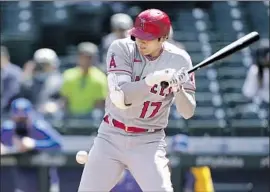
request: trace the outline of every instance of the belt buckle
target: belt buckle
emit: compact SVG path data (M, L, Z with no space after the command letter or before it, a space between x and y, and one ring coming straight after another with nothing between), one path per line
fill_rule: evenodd
M148 129L147 132L149 133L153 133L157 130L153 129Z

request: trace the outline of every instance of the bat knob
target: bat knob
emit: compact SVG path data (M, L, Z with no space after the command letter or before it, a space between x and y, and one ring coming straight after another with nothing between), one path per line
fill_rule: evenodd
M169 85L169 83L164 81L163 80L160 84L161 87L163 88L167 88Z

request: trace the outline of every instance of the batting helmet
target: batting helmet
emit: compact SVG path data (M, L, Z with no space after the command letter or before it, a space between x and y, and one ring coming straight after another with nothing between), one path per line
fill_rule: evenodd
M137 38L144 40L152 40L168 35L170 31L171 23L170 19L168 15L162 11L157 9L149 9L140 13L137 17L135 21L134 27L130 30L129 29L129 34L134 37Z
M32 103L27 99L23 98L19 98L15 100L11 103L11 114L15 116L27 117L31 112L33 108Z

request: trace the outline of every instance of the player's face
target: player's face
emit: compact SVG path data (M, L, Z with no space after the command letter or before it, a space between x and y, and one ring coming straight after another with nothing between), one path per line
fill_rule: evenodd
M163 38L159 40L160 39L150 40L143 40L136 38L136 43L139 50L141 54L146 56L147 55L153 56L154 57L159 55L157 54L159 54L162 47L162 43L164 42Z
M15 115L11 118L17 123L26 123L28 121L28 117L26 116L17 116Z
M91 57L90 57L87 55L83 54L79 54L78 59L78 63L80 67L84 70L88 70L89 66L90 68L91 62Z
M126 30L121 29L117 29L116 31L115 29L115 32L118 38L125 38L126 36Z

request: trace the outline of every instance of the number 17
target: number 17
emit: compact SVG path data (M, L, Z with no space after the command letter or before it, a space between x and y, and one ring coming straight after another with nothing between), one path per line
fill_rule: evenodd
M153 111L152 112L149 117L146 118L151 118L155 116L157 114L161 107L162 103L163 102L153 102L147 101L142 105L144 105L141 113L140 118L145 118L147 112L149 108L149 106L154 107Z

